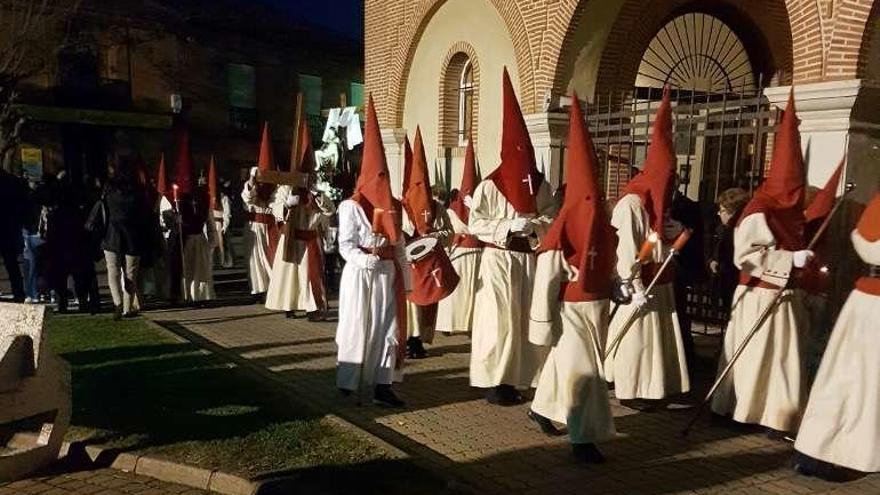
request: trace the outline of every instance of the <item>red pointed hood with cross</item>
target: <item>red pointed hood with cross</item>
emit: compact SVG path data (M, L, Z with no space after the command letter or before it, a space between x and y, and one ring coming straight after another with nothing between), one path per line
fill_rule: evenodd
M419 127L417 127L414 141L412 164L409 179L405 186L402 203L408 214L410 219L419 235L425 235L433 231L434 213L434 206L427 163L422 136Z
M646 160L641 172L631 179L623 191L623 195L632 194L638 195L641 199L642 204L648 213L652 229L656 232L663 232L664 214L670 206L677 166L677 160L674 149L672 134L672 116L670 92L668 86L664 88L661 104L656 113L653 126L651 142L648 149Z
M401 238L400 229L401 210L399 202L392 197L390 177L372 96L370 95L368 104L361 166L354 193L351 199L359 203L366 213L368 218L373 219L373 231L387 237L391 243L396 243Z
M406 191L410 182L411 172L413 164L413 150L408 137L405 134L404 139L404 168L402 188L402 194L405 194Z
M501 151L501 164L486 178L492 180L507 200L519 214L537 214L537 196L539 188L543 181L543 176L536 167L535 155L532 143L506 67L503 73L503 121Z
M171 200L169 193L170 193L168 183L165 159L164 152L160 156L160 161L158 167L156 183L156 190L159 195Z
M194 173L192 156L190 146L190 137L188 128L182 127L178 130L177 137L177 156L175 166L175 182L178 194L189 194L193 192Z
M259 171L270 171L276 169L269 125L268 122L265 122L262 131L261 140L257 163L257 167ZM258 183L257 188L257 197L262 201L269 201L274 190L275 190L275 185L263 183Z
M750 215L758 213L764 214L770 229L776 239L778 248L793 251L803 249L806 245L804 234L806 220L804 212L805 180L805 170L800 141L799 122L796 113L793 87L774 140L774 148L768 175L742 213L740 222Z
M603 299L609 296L616 253L616 235L607 215L598 181L598 166L594 145L582 113L576 92L571 106L567 148L568 158L565 171L565 197L559 213L542 242L538 252L561 250L569 264L578 268L578 283L568 287L562 296L565 300L578 301Z
M212 209L219 211L223 209L220 203L219 185L217 176L215 159L213 155L211 155L209 164L207 177L208 187L209 203Z
M457 196L450 202L450 207L456 214L462 222L467 223L469 220L469 209L464 202L464 198L472 195L478 183L478 178L476 166L474 145L472 137L469 137L465 153L462 180Z

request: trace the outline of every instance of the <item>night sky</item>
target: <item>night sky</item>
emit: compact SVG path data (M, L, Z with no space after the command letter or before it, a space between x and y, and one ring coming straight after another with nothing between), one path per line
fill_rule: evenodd
M306 23L326 28L352 40L363 41L363 0L252 0L274 6L290 13L293 18L300 19Z

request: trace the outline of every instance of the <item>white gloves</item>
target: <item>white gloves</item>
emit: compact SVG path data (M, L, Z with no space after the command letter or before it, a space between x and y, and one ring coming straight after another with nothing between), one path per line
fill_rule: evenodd
M285 203L286 207L293 207L299 204L300 200L299 195L291 195L286 198Z
M379 256L373 254L369 254L364 258L363 269L371 271L376 269L381 260Z
M463 201L466 207L470 209L471 207L472 209L473 200L472 196L468 195L464 196Z
M671 219L667 219L664 223L663 229L664 231L664 238L668 240L672 240L677 238L683 229L683 225L679 222Z
M516 218L511 220L509 230L512 233L525 233L530 223L528 219L524 218Z
M257 175L259 170L258 167L255 166L250 168L250 173L249 175L251 179L255 179Z
M635 305L636 309L640 309L648 303L648 298L643 291L638 291L633 294L632 299L633 304Z
M793 253L793 264L795 268L803 268L809 260L814 256L814 252L809 250L801 250Z

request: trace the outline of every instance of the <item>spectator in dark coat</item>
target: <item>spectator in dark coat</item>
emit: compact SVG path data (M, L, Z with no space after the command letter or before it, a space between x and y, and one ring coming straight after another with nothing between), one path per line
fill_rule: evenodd
M717 202L720 223L716 231L715 242L708 268L710 272L717 280L717 294L720 298L724 307L730 308L734 292L739 281L739 270L735 265L733 260L734 254L734 230L740 218L743 209L750 199L749 193L743 189L737 188L733 188L723 191L719 196Z
M23 248L22 231L26 218L26 214L29 210L29 192L25 182L9 173L0 167L0 219L0 251L10 282L15 302L23 302L25 298L23 279L17 259Z
M687 296L697 284L704 280L705 263L704 244L704 228L700 205L676 189L673 198L670 216L684 227L692 231L690 239L685 245L677 258L674 287L675 305L684 345L686 358L689 370L693 370L695 365L694 358L695 354L693 337L691 331L692 322L687 310Z
M121 159L105 191L103 199L106 210L106 231L102 244L108 272L108 282L115 309L115 317L134 316L138 313L140 304L139 297L138 273L141 257L148 251L150 210L143 187L139 184L132 161Z
M89 235L85 228L86 221L91 205L88 204L82 188L74 186L64 172L60 172L54 181L47 182L43 197L44 205L48 208L45 250L48 257L48 272L49 286L54 290L58 312L63 313L68 309L68 278L72 277L81 312L97 312L100 304L95 275L93 254Z

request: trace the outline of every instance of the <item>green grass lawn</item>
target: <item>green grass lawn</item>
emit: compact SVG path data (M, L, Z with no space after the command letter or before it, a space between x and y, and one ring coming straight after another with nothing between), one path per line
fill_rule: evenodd
M220 358L138 320L115 322L106 316L54 316L47 321L50 346L72 365L74 410L70 438L136 452L147 453L206 468L252 477L280 471L361 466L388 461L381 449L317 417L311 417L279 394Z

